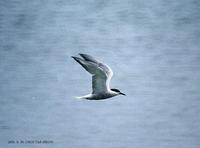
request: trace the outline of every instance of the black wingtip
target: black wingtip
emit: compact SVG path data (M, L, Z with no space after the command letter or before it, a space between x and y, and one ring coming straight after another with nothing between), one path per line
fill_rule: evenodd
M86 54L80 53L78 54L82 57L86 56L84 55Z
M82 59L78 57L72 56L71 56L75 61L82 65L81 61Z
M71 56L71 58L75 59L77 57Z
M72 56L71 57L76 60L82 59L80 57Z
M79 62L79 58L74 56L70 56L76 61Z
M73 59L82 59L80 58L85 56L84 55L86 54L78 53L78 55L79 55L82 57L71 56Z

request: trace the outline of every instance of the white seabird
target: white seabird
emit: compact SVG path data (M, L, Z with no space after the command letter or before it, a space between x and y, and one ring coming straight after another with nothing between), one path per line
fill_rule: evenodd
M93 89L92 93L81 97L76 97L90 100L100 100L105 99L119 95L126 95L117 89L110 89L110 86L109 86L111 78L112 78L113 74L112 70L111 69L108 65L102 63L91 56L86 54L78 54L83 58L73 56L71 57L75 60L87 71L91 74L92 74L92 89Z

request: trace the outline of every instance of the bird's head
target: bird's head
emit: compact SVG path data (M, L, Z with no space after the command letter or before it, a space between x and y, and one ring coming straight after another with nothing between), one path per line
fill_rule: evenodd
M113 91L117 93L119 94L117 95L125 95L125 96L127 95L121 92L119 91L121 90L115 89L110 89Z

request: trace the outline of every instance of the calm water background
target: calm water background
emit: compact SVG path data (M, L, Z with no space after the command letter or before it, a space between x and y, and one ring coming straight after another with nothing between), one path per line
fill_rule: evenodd
M164 148L200 148L200 93L199 89L200 79L200 0L153 0L149 1L141 0L84 0L35 0L31 1L23 0L0 0L0 147L5 148L13 147L18 148L36 147L49 148ZM102 101L77 100L73 97L88 94L91 90L91 78L70 56L79 53L88 53L107 63L114 70L114 76L112 80L112 88L118 88L128 95L126 97L120 96ZM54 144L8 144L8 140L53 140Z

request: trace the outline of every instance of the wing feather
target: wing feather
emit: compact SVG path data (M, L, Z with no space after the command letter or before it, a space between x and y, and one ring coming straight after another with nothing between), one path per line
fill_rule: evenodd
M78 57L71 57L73 58L82 66L83 66L85 70L87 70L91 75L92 73L92 87L93 91L91 92L94 94L109 91L110 89L110 88L109 84L111 79L113 75L113 73L110 67L107 65L100 62L91 56L86 54L80 54L80 56L84 59L82 59Z

